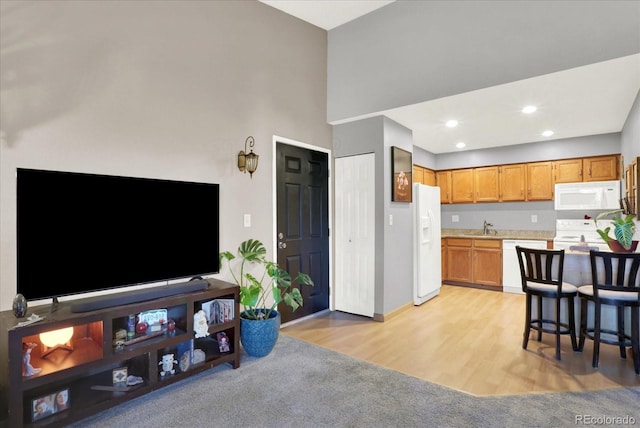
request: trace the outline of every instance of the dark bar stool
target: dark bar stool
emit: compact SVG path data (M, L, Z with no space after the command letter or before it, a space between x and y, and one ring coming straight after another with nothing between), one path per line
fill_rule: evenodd
M594 341L592 367L598 368L600 343L615 345L619 347L621 358L626 359L626 347L632 347L634 367L636 374L640 374L640 276L639 272L640 264L640 254L634 253L615 253L591 251L590 256L593 285L586 285L578 288L578 292L581 302L580 331L579 350L583 350L586 337ZM617 317L616 330L602 329L601 324L601 315L602 305L610 305L616 307ZM594 303L594 327L587 327L587 320L589 301ZM625 333L625 308L630 308L631 314L631 324L630 335Z
M538 341L541 341L542 333L554 334L556 338L556 359L561 360L560 347L560 335L567 335L571 337L572 346L574 351L578 350L576 334L574 311L574 299L577 295L577 286L563 282L564 250L551 250L524 248L516 246L520 268L523 291L526 295L526 319L522 345L523 349L527 348L530 333L531 329L538 331ZM555 299L555 319L544 318L542 302L543 298ZM561 322L561 299L567 299L567 323ZM532 296L536 296L538 312L537 318L533 319L531 314Z

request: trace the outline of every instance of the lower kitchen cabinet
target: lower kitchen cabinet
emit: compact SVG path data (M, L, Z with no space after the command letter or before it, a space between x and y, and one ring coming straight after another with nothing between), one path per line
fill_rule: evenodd
M476 284L494 287L502 287L502 240L484 240L474 239L473 252L473 273L472 282Z
M445 238L441 239L441 274L442 278L440 279L444 282L448 279L447 264L447 240L448 239Z
M447 274L447 281L454 282L472 283L472 239L458 238L448 238L446 251L447 255L447 259L446 263L448 271Z
M497 239L447 238L446 247L446 262L447 270L445 282L454 284L458 283L467 284L472 284L499 289L502 285L502 241Z

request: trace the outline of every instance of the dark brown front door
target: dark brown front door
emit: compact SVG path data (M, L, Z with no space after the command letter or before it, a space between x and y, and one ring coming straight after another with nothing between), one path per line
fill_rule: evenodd
M300 272L308 273L314 282L314 287L305 286L299 287L303 297L304 305L295 312L282 303L279 307L283 323L303 317L329 308L329 249L328 208L328 154L282 143L277 143L276 151L277 161L277 234L278 250L277 263L294 277Z

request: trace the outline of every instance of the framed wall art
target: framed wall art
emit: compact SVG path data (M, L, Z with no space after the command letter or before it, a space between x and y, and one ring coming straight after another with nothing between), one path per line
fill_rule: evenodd
M392 146L391 149L392 173L392 202L412 202L412 172L413 168L412 161L412 154L408 151Z

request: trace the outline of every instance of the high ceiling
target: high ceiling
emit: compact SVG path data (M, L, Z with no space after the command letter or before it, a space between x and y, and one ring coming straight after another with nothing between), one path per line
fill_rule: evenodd
M640 88L640 54L630 56L452 96L421 103L368 114L367 117L383 114L413 131L414 144L433 153L443 153L461 150L469 150L606 133L620 132ZM336 27L386 5L392 1L346 1L332 0L276 1L260 0L265 3L329 31ZM521 109L529 104L537 107L537 111L531 114L522 114ZM453 118L459 122L457 127L449 128L444 123ZM552 136L544 137L542 132L548 130L555 132ZM458 142L466 143L463 149L455 148ZM350 118L335 123L343 123L355 118Z

